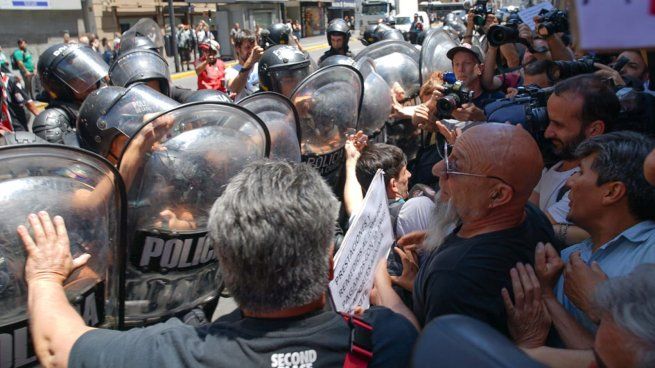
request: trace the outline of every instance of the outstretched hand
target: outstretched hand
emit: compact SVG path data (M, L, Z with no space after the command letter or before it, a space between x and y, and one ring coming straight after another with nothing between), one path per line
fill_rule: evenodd
M517 263L516 268L512 268L510 272L514 298L514 303L511 299L507 288L502 288L501 293L507 314L508 327L510 334L519 347L528 348L534 348L543 346L547 337L552 321L547 309L542 300L542 294L539 281L536 276L533 269L529 264L525 265Z
M47 212L42 211L37 214L30 214L27 218L33 232L33 238L25 226L20 225L17 230L27 252L27 257L25 265L25 279L28 284L35 281L51 281L62 285L73 270L84 265L90 257L88 253L73 259L70 250L70 243L63 218L59 216L54 216L54 225Z

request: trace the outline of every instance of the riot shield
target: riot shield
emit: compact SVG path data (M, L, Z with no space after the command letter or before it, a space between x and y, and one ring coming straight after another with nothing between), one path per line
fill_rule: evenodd
M212 205L221 194L228 181L248 163L269 156L270 138L267 128L255 114L237 105L212 102L202 102L183 105L149 119L126 145L118 166L127 188L128 196L128 245L126 267L126 325L131 326L151 324L176 315L180 316L197 307L202 307L215 300L219 292L220 279L217 275L218 266L210 243L207 239L207 222Z
M447 72L452 71L452 62L445 54L452 48L458 46L458 44L447 31L442 27L429 29L421 51L420 67L421 69L422 83L424 83L434 71Z
M118 171L106 160L96 155L80 149L57 145L37 145L0 146L0 203L5 215L0 227L0 367L19 367L35 363L34 350L28 338L27 303L27 286L24 279L25 251L16 229L21 224L28 226L27 214L47 211L51 217L58 215L64 218L70 241L70 248L73 258L88 252L92 256L86 265L74 271L65 282L64 289L69 300L88 325L109 328L121 328L123 323L123 310L120 302L123 292L121 278L124 271L121 261L125 250L124 234L125 220L125 190Z
M291 99L298 112L300 124L302 160L317 168L321 173L332 184L336 184L336 173L343 163L343 156L347 133L353 132L356 128L363 95L363 89L364 83L361 75L355 68L344 65L333 65L321 69L306 78L294 91Z
M262 92L248 96L237 103L254 113L265 123L269 131L271 138L270 158L275 159L287 160L294 162L300 162L301 158L300 145L300 133L298 113L289 99L280 94L272 92Z
M132 38L139 36L146 37L152 41L159 51L159 53L163 58L163 47L164 49L163 35L159 26L152 18L141 18L137 23L124 32L121 38L121 44ZM128 52L121 45L121 53Z
M367 57L359 60L357 66L364 79L364 96L361 111L359 117L357 130L361 130L370 137L380 132L389 116L390 115L393 102L390 88L386 82L380 75L376 73L372 60Z
M367 57L372 59L374 63L376 73L383 77L389 86L393 88L396 83L401 86L405 92L405 96L410 97L418 95L421 83L420 70L419 66L420 58L420 52L412 45L406 42L394 40L384 40L368 46L355 57L355 61L358 62L362 59Z

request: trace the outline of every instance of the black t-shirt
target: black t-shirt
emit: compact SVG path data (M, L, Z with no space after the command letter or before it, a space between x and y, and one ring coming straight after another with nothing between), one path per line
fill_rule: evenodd
M342 367L349 347L350 329L340 314L332 312L317 311L296 318L278 319L265 319L245 318L238 310L206 326L196 328L182 323L176 319L146 328L138 328L123 332L98 329L87 332L76 341L69 358L69 367L263 367ZM405 318L385 308L371 308L365 314L364 319L373 326L372 342L373 346L373 357L369 367L404 367L408 365L417 332Z
M534 249L538 242L549 242L554 243L555 239L552 226L546 216L535 206L528 204L526 208L526 219L520 226L513 228L481 235L466 239L457 236L455 231L447 237L441 247L431 253L419 271L414 287L414 313L423 326L436 317L448 314L460 314L467 315L487 323L508 336L506 315L500 291L504 287L511 291L510 269L518 262L534 264Z

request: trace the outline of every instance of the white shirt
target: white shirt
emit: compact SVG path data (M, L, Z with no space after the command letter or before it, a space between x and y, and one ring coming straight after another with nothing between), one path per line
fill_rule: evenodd
M542 172L542 177L533 192L539 193L539 208L550 215L557 223L569 223L566 218L570 209L568 191L558 201L558 196L561 188L565 186L566 182L570 176L579 171L579 166L570 170L561 172L557 170L562 166L563 162L562 160L549 169Z
M237 102L249 95L259 90L258 63L255 63L252 67L248 74L248 78L245 86L243 90L236 95L235 102ZM239 72L243 67L240 63L227 69L225 73L225 77L226 85L230 84L232 80L238 76Z

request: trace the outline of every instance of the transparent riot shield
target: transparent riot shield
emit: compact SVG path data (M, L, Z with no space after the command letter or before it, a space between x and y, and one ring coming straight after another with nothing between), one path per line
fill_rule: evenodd
M164 44L162 31L158 24L152 18L141 18L137 23L124 32L121 38L121 44L132 38L140 36L146 37L152 41L159 51L160 55L164 56L163 53ZM121 53L128 51L121 48Z
M417 95L421 85L421 80L419 64L420 60L420 52L409 43L395 40L384 40L368 46L355 57L355 61L358 62L362 59L367 57L373 60L376 73L383 77L389 86L394 87L397 83L405 92L405 96L409 98Z
M231 178L250 162L269 156L270 138L267 128L255 114L238 105L212 102L201 102L183 105L153 117L130 139L123 152L118 167L127 187L128 197L128 242L126 276L126 325L131 326L151 324L173 316L180 316L193 309L211 303L218 295L221 282L217 275L218 265L210 243L207 239L207 222L211 207Z
M275 159L287 160L294 162L300 162L301 158L300 145L300 131L298 114L295 108L289 99L280 94L272 92L262 92L248 96L237 103L254 113L265 123L269 131L271 139L271 143L270 158Z
M458 43L454 40L449 32L441 27L430 29L425 38L421 52L420 65L422 80L423 83L428 79L433 72L437 71L444 72L448 72L452 71L452 62L445 54L452 48L458 46Z
M109 328L121 328L123 323L123 312L120 300L123 292L121 278L124 271L122 260L125 249L124 233L126 204L124 185L116 169L107 161L99 156L80 149L57 145L22 145L0 147L0 205L5 215L0 225L0 367L19 367L36 363L36 358L28 335L27 296L27 286L24 279L25 251L16 229L21 224L29 227L27 219L28 214L46 210L52 217L59 215L64 219L70 241L70 250L74 258L88 252L92 256L86 265L74 271L65 282L64 289L69 300L88 325Z
M371 59L367 57L359 60L356 66L364 78L364 94L362 106L359 118L357 130L361 130L370 137L379 133L384 126L391 112L393 102L390 87L382 77L375 72L375 68Z
M292 94L291 100L298 111L300 122L302 160L317 168L320 172L331 184L335 185L338 169L342 167L346 134L354 132L356 128L363 95L364 82L361 74L354 67L343 65L333 65L320 69L311 75L298 85Z

